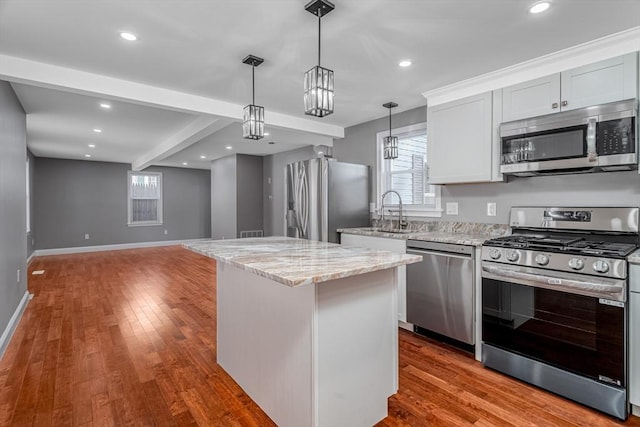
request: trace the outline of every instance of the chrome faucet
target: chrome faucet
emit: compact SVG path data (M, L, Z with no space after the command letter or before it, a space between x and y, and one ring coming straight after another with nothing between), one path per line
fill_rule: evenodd
M390 193L394 193L398 196L399 202L399 213L398 228L403 228L407 226L407 221L403 219L403 207L402 200L400 195L397 191L393 190L389 190L382 194L381 201L381 213L382 211L381 220L384 221L385 219L384 208L385 208L384 204L385 196Z

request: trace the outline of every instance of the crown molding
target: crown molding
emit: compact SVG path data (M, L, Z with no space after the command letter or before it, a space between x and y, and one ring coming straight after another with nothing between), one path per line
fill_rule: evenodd
M427 100L427 105L432 106L497 89L560 72L610 58L634 52L640 51L640 26L633 28L565 49L475 77L422 93Z

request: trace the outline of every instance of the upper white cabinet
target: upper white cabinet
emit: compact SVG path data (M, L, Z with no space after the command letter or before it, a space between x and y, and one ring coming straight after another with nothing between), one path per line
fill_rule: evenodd
M637 53L631 53L573 69L564 72L503 88L503 121L509 121L574 109L637 97Z
M493 169L497 157L493 141L493 111L492 92L481 94L428 108L427 117L427 143L428 183L435 184L486 182L494 180L495 176Z

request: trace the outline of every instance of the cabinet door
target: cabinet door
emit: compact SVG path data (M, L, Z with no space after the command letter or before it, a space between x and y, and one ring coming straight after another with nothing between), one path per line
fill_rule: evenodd
M636 97L637 89L637 52L602 61L573 69L562 73L561 84L561 106L563 110L576 109L611 102L628 99Z
M503 97L503 122L538 116L552 113L560 111L560 74L555 74L518 84L502 89Z
M430 184L488 182L492 180L493 153L492 140L492 93L488 92L483 94L435 106L428 109L427 119L428 173L428 180Z
M630 348L629 359L629 402L640 407L640 293L630 292L630 306L629 310L630 314L629 328L630 326L629 335Z
M383 250L402 254L406 253L406 240L386 238L348 234L342 233L340 238L341 244ZM406 323L406 266L397 267L398 299L398 320Z

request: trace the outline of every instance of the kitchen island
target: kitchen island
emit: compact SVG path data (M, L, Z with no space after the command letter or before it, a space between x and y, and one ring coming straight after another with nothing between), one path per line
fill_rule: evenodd
M284 237L191 242L184 247L217 260L217 361L259 406L280 426L370 426L387 416L388 397L397 392L398 379L397 290L395 269L402 265L420 261L421 257Z

